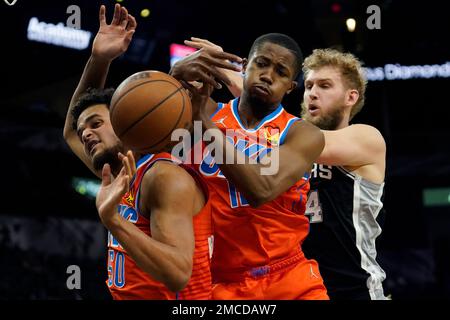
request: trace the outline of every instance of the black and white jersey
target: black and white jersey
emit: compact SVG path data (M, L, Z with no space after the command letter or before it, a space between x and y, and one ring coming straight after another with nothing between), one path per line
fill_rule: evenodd
M377 184L367 181L357 174L353 174L341 167L314 164L310 182L310 191L305 214L310 216L310 232L302 246L307 257L318 261L320 271L331 299L370 299L375 300L386 299L383 292L382 283L386 277L385 273L376 260L377 253L375 245L376 238L381 234L381 228L377 220L382 207L382 201L384 184Z

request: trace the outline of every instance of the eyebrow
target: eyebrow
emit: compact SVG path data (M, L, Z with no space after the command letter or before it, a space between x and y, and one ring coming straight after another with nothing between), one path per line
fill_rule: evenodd
M316 79L309 79L305 80L305 83L307 83L315 81L334 81L330 78L320 78Z
M84 122L87 123L88 123L94 118L100 116L99 114L95 113L91 115L86 118ZM83 131L81 129L83 128L79 127L77 129L77 134L79 137L81 132L79 131Z
M288 65L283 63L278 62L274 64L279 68L283 69L283 71L288 73L290 74L291 72ZM272 59L268 57L261 54L261 55L254 56L256 61L258 58L264 59L266 61L271 61L272 63Z
M281 67L281 68L285 70L283 71L290 71L289 66L285 65L287 64L280 63L275 64L279 67Z
M267 61L272 61L272 59L264 55L259 55L254 58L256 59L261 58ZM280 66L287 69L288 67L288 65L283 63L277 62L276 65Z

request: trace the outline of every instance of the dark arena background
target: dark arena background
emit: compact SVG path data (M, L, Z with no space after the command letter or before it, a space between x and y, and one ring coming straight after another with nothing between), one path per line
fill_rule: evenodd
M368 69L369 82L365 107L352 123L369 123L379 129L387 142L387 171L385 192L383 233L378 239L378 255L380 263L386 272L385 291L394 300L430 300L450 298L450 130L448 115L450 84L449 4L445 1L424 1L288 0L238 1L125 0L120 1L138 20L137 31L128 52L113 63L107 85L116 86L125 78L135 72L150 69L168 72L170 68L172 44L181 44L192 36L205 38L242 57L246 56L254 39L265 32L284 32L298 41L305 57L315 48L333 47L356 54ZM63 125L68 104L90 53L91 44L98 27L98 10L101 3L107 5L107 21L110 22L115 1L72 0L44 1L19 0L12 6L0 0L1 50L0 140L2 151L0 159L2 205L0 211L0 300L110 300L105 283L107 277L106 258L106 232L96 213L95 197L99 182L70 151L63 138ZM71 43L48 39L58 35L43 35L43 22L65 32L71 4L80 7L81 30L90 32L90 37ZM68 268L72 265L79 266L82 276L81 288L72 290L67 288ZM285 108L297 115L304 88L301 84L285 101ZM380 29L369 29L371 13L366 12L370 5L377 5L381 15ZM212 94L216 100L228 100L233 97L225 88ZM345 23L350 18L356 20L356 29L351 33Z

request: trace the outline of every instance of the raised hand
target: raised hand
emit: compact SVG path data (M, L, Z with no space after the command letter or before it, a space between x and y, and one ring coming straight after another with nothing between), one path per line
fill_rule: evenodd
M108 60L110 61L116 58L122 54L127 50L137 26L136 19L130 14L128 12L126 8L116 4L114 10L113 18L110 25L106 23L106 9L104 5L100 6L99 17L100 26L93 43L92 52L93 56Z
M136 162L133 154L131 150L129 150L126 155L123 155L123 154L119 152L118 156L126 170L127 175L131 177L133 177L135 174L137 170L136 166Z
M230 83L226 83L227 86L231 93L236 97L240 96L242 92L243 80L241 72L223 68L218 69L223 73L225 77L227 77ZM185 40L184 43L189 46L198 49L206 49L219 52L223 52L222 47L211 42L205 39L198 38L194 37L191 37L191 40Z
M229 78L226 74L223 69L235 71L239 71L242 69L231 62L241 63L242 59L236 55L220 51L211 45L206 45L202 46L198 45L201 49L179 61L172 67L170 74L178 80L183 80L186 82L197 81L209 84L216 88L220 89L221 86L218 80L228 85L232 84Z
M102 183L96 198L96 205L100 219L105 226L111 225L115 220L121 218L118 212L118 206L122 198L128 190L131 177L127 172L126 166L122 167L120 172L115 179L112 178L110 164L105 164L102 171Z
M184 43L188 46L198 49L206 48L207 49L215 50L219 52L223 52L223 48L222 47L211 42L205 39L203 39L195 37L191 37L191 40L185 40Z

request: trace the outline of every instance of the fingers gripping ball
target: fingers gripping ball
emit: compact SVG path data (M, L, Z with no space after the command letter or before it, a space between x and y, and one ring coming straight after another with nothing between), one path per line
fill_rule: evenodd
M192 108L191 101L181 84L170 75L157 71L144 71L133 74L123 81L115 91L111 101L110 112L111 123L116 134L127 147L142 153L154 153L162 151L179 142L177 141L171 142L171 135L174 130L180 128L190 128L192 119Z

